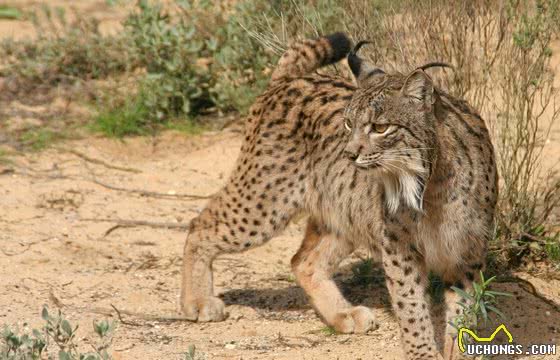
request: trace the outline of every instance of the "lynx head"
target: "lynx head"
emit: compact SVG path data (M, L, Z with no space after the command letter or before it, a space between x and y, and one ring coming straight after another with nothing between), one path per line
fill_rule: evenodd
M373 67L358 57L355 52L366 42L359 42L348 57L349 64L359 86L345 111L345 126L349 134L349 138L344 154L355 166L370 171L378 171L384 184L386 204L389 211L393 213L397 210L401 201L417 211L422 211L422 206L424 191L435 161L435 149L437 145L435 125L434 104L437 97L432 81L421 68L406 74L386 74L383 70Z

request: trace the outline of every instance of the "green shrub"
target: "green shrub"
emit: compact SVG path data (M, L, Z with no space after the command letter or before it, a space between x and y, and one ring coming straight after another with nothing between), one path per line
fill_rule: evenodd
M39 151L44 149L55 141L65 138L64 133L55 131L49 129L35 128L27 130L20 135L19 138L20 143L26 148L35 151Z
M212 76L208 69L197 64L197 60L206 54L208 41L204 40L197 32L196 25L197 19L193 16L189 19L178 17L173 17L163 9L162 5L157 3L151 4L147 1L138 1L138 10L130 15L125 23L125 28L132 41L134 50L147 73L140 86L145 89L140 100L146 109L148 117L152 120L160 122L179 115L188 115L199 112L210 105L209 89ZM178 1L177 4L182 11L191 13L192 5L185 1Z
M451 325L458 329L462 327L473 328L477 328L481 320L486 324L490 319L489 315L493 313L502 320L505 316L497 307L498 297L512 297L513 295L509 293L493 291L490 286L496 277L485 279L481 271L480 276L480 282L474 281L472 290L468 292L453 286L451 287L459 296L461 300L457 303L462 307L462 313L457 317Z
M105 110L98 113L92 128L101 132L107 136L120 138L127 135L142 135L147 133L149 111L145 104L141 101L142 97L140 96L137 98L132 98L127 100L123 105Z
M26 39L22 40L4 39L0 45L0 53L4 66L1 75L17 83L16 88L22 91L65 83L72 83L78 80L98 79L122 72L135 66L136 62L130 55L128 38L121 36L105 36L101 35L98 22L95 18L82 16L75 14L76 20L71 23L67 21L66 14L62 8L51 9L45 5L39 14L30 13L38 38L32 40Z
M147 129L156 129L170 121L190 123L199 115L214 111L245 113L256 97L267 85L272 68L284 47L272 51L261 45L259 34L254 28L284 33L275 43L282 44L294 38L311 36L335 30L340 23L342 11L335 0L327 0L315 6L281 1L243 0L229 6L213 1L178 0L164 5L156 1L139 0L135 8L124 21L124 31L115 36L101 36L96 19L76 16L77 20L69 25L63 10L46 8L33 19L39 38L33 41L5 41L0 47L7 60L4 74L24 87L51 87L63 83L102 78L142 68L146 73L139 75L137 94L118 101L98 101L99 113L96 119L96 128L112 136L144 133ZM301 16L309 18L300 24Z
M176 1L173 14L159 3L151 3L147 1L139 1L137 10L129 16L125 23L127 32L133 41L135 54L147 72L141 86L146 89L143 100L152 121L163 122L171 118L182 117L192 117L211 110L232 111L244 112L263 89L268 81L267 70L277 56L267 51L245 31L243 24L250 21L257 13L262 14L270 13L273 9L266 1L242 1L237 3L234 8L224 12L219 3L206 1Z
M108 360L112 358L108 352L116 326L115 322L104 321L93 322L93 329L98 337L97 343L88 344L93 348L93 352L81 353L78 349L76 338L78 326L72 326L59 310L57 315L50 314L46 305L42 311L43 327L39 329L32 329L30 333L21 333L6 326L0 334L0 358L7 360L33 360L37 359L82 360Z

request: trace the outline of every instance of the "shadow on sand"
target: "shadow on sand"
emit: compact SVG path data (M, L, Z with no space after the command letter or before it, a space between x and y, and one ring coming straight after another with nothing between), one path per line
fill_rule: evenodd
M483 337L489 336L499 324L504 323L511 333L516 344L521 344L525 346L535 344L560 344L560 318L559 305L550 304L535 296L516 283L496 283L492 290L511 293L514 297L501 297L498 307L505 315L505 319L499 319L485 325L481 324L477 332L478 336ZM277 288L257 289L237 289L224 292L221 296L226 305L241 305L272 312L306 310L312 309L303 290L293 283L279 283ZM337 284L346 298L354 305L361 305L390 311L390 299L384 282L383 273L380 269L375 268L368 274L368 278L355 277L355 264L341 269L335 277ZM438 336L438 343L442 343L444 327L444 304L434 304L432 313ZM492 344L501 344L506 343L506 337L500 333ZM501 360L512 359L512 355L493 357ZM556 355L560 360L560 345Z

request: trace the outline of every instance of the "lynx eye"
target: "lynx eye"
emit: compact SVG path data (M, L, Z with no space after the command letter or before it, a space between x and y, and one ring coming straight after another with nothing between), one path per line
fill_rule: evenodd
M384 133L388 130L389 126L388 124L373 124L372 127L373 131L380 134Z
M352 120L346 119L344 121L344 125L347 131L351 132L352 130L352 125L353 125L351 121Z

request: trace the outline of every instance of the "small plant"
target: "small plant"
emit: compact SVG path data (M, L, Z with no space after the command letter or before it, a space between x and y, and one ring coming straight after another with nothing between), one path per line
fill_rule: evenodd
M144 103L138 99L134 98L130 99L128 98L122 106L113 108L114 109L103 110L95 117L95 121L92 128L101 132L107 136L120 138L127 135L142 135L147 133L147 126L146 121L149 112Z
M46 341L43 334L34 328L32 335L25 334L23 335L18 335L8 327L4 327L1 336L2 343L0 349L0 353L3 359L9 360L30 359L34 360L37 359L41 359L41 356L46 346Z
M188 348L187 352L184 353L184 357L183 360L205 360L206 358L205 354L196 351L196 347L194 344L190 344Z
M546 251L546 256L552 260L558 263L560 263L560 233L558 233L553 237L551 237L547 238L545 244L544 242L545 253Z
M454 321L451 325L458 329L462 327L473 328L477 327L481 318L485 324L490 320L489 314L494 313L500 318L505 318L504 314L497 308L497 298L501 296L504 297L511 297L512 295L508 293L494 291L490 290L490 284L495 280L495 276L485 280L483 273L480 271L480 283L474 280L472 291L468 292L453 286L450 288L459 295L461 299L458 304L463 308L462 314L456 317Z
M116 327L116 322L105 320L93 323L93 328L100 340L95 344L90 344L94 351L87 353L82 353L78 351L78 346L76 339L78 326L72 326L59 310L57 315L51 315L45 305L42 311L42 318L46 324L40 329L32 329L30 333L18 334L18 330L14 331L7 326L5 326L1 334L0 343L0 358L8 360L46 359L73 360L108 360L112 358L108 351L111 344L113 333Z
M34 151L39 151L44 149L55 141L60 139L64 137L62 133L53 131L54 130L46 129L33 128L27 130L20 135L19 140L25 147L30 149Z
M9 152L5 150L0 148L0 165L9 165L13 163L11 159L9 157L10 153Z
M12 6L0 5L0 19L4 19L15 20L20 19L22 16L22 12L18 9Z
M327 336L333 336L337 334L337 332L334 328L329 326L324 326L326 327L322 327L320 330L321 333Z

